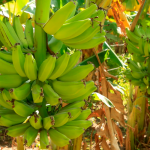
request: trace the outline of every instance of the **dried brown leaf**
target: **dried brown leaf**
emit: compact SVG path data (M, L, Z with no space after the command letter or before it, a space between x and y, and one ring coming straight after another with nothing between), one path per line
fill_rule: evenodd
M103 136L101 146L102 146L104 150L111 150L107 144L106 141L106 140Z
M100 110L97 110L93 112L89 115L87 119L91 118L92 117L98 117L102 118L103 113L104 115L104 110L102 109L98 109Z
M125 125L124 119L124 115L122 113L118 113L120 112L118 111L114 108L111 108L111 118L115 119L116 121L120 123L120 125L124 127Z
M126 134L126 150L131 150L130 141L129 129L127 129Z

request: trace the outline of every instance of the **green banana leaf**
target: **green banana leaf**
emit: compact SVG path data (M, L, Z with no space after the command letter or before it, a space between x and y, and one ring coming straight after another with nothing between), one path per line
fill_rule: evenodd
M81 62L79 65L85 65L89 63L87 62L91 62L95 65L96 69L99 65L98 61L95 55L94 55L90 57ZM109 51L110 50L105 50L103 51L98 53L99 58L102 64L104 62L106 58Z
M92 95L92 100L98 101L102 101L103 103L109 107L113 108L114 106L112 102L106 97L100 94L101 93L93 92Z
M111 48L107 42L105 41L103 45L103 48L104 50L109 49L109 55L108 55L110 58L117 66L117 67L121 66L119 67L125 67L125 65L122 60L119 59L119 58Z
M2 5L8 2L13 1L11 0L0 0L0 5Z

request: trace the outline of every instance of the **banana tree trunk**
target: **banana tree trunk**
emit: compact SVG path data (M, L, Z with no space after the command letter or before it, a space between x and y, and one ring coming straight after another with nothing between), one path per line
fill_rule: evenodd
M24 144L23 137L19 137L18 135L17 140L17 150L24 150Z
M136 145L135 141L137 141L138 136L139 138L138 134L144 130L145 119L146 113L146 99L145 95L146 89L145 90L141 92L139 87L138 89L137 96L134 102L133 103L132 111L131 112L128 117L128 122L127 122L129 129L130 142L131 146L131 150L134 150L135 149L135 145Z

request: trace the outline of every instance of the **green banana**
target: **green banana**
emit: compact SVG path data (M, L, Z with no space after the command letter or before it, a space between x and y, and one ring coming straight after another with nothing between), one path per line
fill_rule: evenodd
M24 134L24 141L25 145L29 146L27 147L31 146L31 145L34 141L38 134L38 130L34 128L31 126L28 128L27 129Z
M139 88L141 91L145 91L147 87L148 86L144 83L141 83L139 87Z
M146 76L143 78L143 82L147 85L149 85L149 81L150 81L148 76Z
M25 33L25 37L27 41L29 48L31 48L32 49L34 45L33 33L33 29L32 25L31 18L30 18L26 20Z
M10 63L2 59L0 59L0 65L1 63L0 68L0 74L5 75L13 74L17 74L17 73L13 65L13 64Z
M43 125L44 129L49 130L55 123L54 116L49 116L44 118L43 119Z
M26 119L26 117L22 117L18 115L13 113L14 114L9 114L1 115L0 118L0 123L3 123L1 125L3 126L10 127L10 126L18 124L24 122Z
M14 29L10 23L8 18L4 17L3 20L3 21L5 24L10 33L17 43L21 43L20 44L22 48L23 46L15 31Z
M69 116L68 112L64 112L56 114L55 113L54 118L55 122L53 126L55 127L59 127L63 125L68 122L69 118Z
M72 108L67 110L67 111L69 115L69 117L68 122L73 120L77 118L81 113L82 109L78 107L79 108Z
M56 105L58 104L60 99L61 99L59 95L54 91L50 85L46 84L44 84L43 88L44 96L48 104L49 103L51 106Z
M127 45L127 49L129 53L144 54L142 53L141 52L133 43L128 40L126 40Z
M47 58L47 59L43 61L43 62L40 66L38 73L38 79L43 82L49 78L55 67L56 57L55 57L51 55Z
M81 127L71 126L67 126L63 125L65 126L58 127L55 129L66 136L70 139L74 139L80 136L84 131L85 130Z
M34 111L33 107L32 107L25 102L23 101L19 101L15 100L14 102L14 106L13 109L16 113L17 114L23 117L27 117L33 113Z
M68 122L64 125L68 126L72 126L81 127L85 129L86 129L91 126L92 126L92 122L88 120L76 120Z
M106 40L104 36L99 36L101 37L94 37L90 40L84 43L80 44L66 44L67 46L78 49L90 49L97 46L98 45L102 43Z
M31 53L27 53L29 54L26 54L24 66L24 69L27 77L32 81L37 79L37 73L38 69L37 66L36 61Z
M53 35L60 29L70 15L76 6L76 3L72 1L70 2L65 5L60 9L56 12L54 14L43 27L43 30L47 33Z
M97 90L97 87L95 86L93 86L85 92L86 93L76 98L70 99L71 100L66 100L67 103L70 103L83 100L88 100L88 98L93 92Z
M64 75L58 78L58 80L68 82L75 81L79 81L83 79L94 69L94 65L92 64L89 64L80 66L79 65L74 68Z
M28 121L27 123L19 124L20 125L15 125L11 127L7 128L7 132L8 130L7 135L8 135L12 137L16 137L24 134L28 127L29 128L30 127L30 123Z
M64 24L54 35L55 38L61 40L65 40L77 37L78 36L88 29L91 25L91 19L87 18L89 19L80 20L73 22Z
M10 103L4 100L1 92L0 93L0 106L2 106L8 109L13 110L13 109L11 104L8 104Z
M50 137L52 141L52 142L58 146L62 147L69 144L71 142L70 139L63 134L54 129L51 128L48 132Z
M131 75L136 79L140 79L144 77L145 75L146 74L140 71L131 71Z
M97 26L94 28L91 26L81 34L78 36L77 37L66 40L62 40L66 45L69 44L81 44L91 40L96 34L99 30L99 26Z
M20 100L24 100L26 97L27 99L27 97L30 93L31 89L30 91L31 86L30 83L24 83L24 84L16 88L11 88L9 91L12 98L13 99Z
M133 54L132 57L133 55L133 60L137 62L143 62L145 59L144 55Z
M139 37L132 32L128 30L130 29L126 28L126 32L129 39L133 42L137 44L139 43L140 39L140 37Z
M8 101L12 101L12 99L8 90L4 89L2 92L2 96L5 101L7 102Z
M47 133L48 132L44 129L40 131L40 148L43 149L48 149L49 147L49 142Z
M55 53L58 53L61 49L63 45L63 42L62 41L57 39L54 37L53 36L50 40L49 42L48 40L48 46L50 49L51 50Z
M55 67L49 78L50 79L54 80L55 79L59 77L60 75L61 77L61 75L65 70L67 67L69 61L70 55L66 53L64 54L57 59L55 65Z
M87 110L83 110L81 113L75 120L83 120L87 119L87 118L91 113L91 109L85 109Z
M38 129L42 128L42 117L41 116L36 114L35 112L30 118L29 121L32 127L36 128L34 129Z
M34 83L33 83L31 88L32 94L33 99L34 103L39 103L43 102L44 95L43 90L43 89L38 83L37 84L35 80Z
M64 82L55 80L55 81L52 82L52 86L55 92L59 94L60 95L68 95L69 96L74 95L86 86L84 84L83 82Z
M63 100L71 100L79 97L87 93L90 89L94 87L95 88L94 82L92 81L88 81L86 84L85 88L84 88L77 93L77 94L69 96L65 95L67 96L59 95L61 96ZM132 78L133 78L133 77L132 76Z
M0 28L1 34L3 38L3 39L7 44L9 47L10 48L14 46L17 42L13 37L9 31L6 25L0 20Z
M145 30L145 32L148 38L150 38L150 27L148 25Z
M143 81L138 79L133 79L129 81L133 84L133 85L138 86L143 83Z
M69 104L61 109L59 112L62 112L67 111L73 108L80 108L84 106L85 105L85 101L81 100L83 101L74 102L70 104ZM83 120L83 119L82 118L82 120Z
M16 45L13 49L12 54L12 58L14 67L19 75L23 77L27 77L26 76L24 69L24 65L25 59L23 52L22 54L21 46L20 45Z
M18 75L0 75L0 88L10 88L14 87L15 88L21 85L23 85L21 84L27 80L27 78L24 78Z
M5 61L10 62L8 63L12 63L12 54L6 51L0 51L0 58L4 60Z
M132 59L128 59L127 62L130 69L134 71L140 71L142 69L138 66L137 62L133 61Z
M145 39L141 38L138 44L139 50L142 55L144 55L144 40Z
M2 115L14 113L14 111L6 108L2 106L0 106L0 114Z
M80 57L82 53L81 51L75 51L74 53L70 55L70 57L67 67L64 72L63 72L61 76L65 75L67 73L76 65L79 60Z
M145 56L149 56L150 46L149 42L147 41L145 41L144 44L144 52Z
M18 16L15 16L13 20L13 26L16 33L20 40L23 45L24 48L28 48L28 44L24 34L22 26L20 20Z
M143 37L145 34L142 33L144 32L141 32L140 28L142 28L137 26L139 25L136 25L133 32L135 32L133 33L139 37Z
M97 5L95 4L93 5L92 5L89 7L85 9L73 17L65 21L65 23L68 23L80 20L83 20L87 18L91 18L90 17L94 12L97 8Z

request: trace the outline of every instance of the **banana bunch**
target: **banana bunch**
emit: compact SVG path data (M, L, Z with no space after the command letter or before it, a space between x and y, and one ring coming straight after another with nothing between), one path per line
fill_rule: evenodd
M56 53L62 46L62 43L70 47L80 49L88 49L92 48L105 41L105 33L101 28L101 23L105 16L103 11L98 9L96 4L91 5L90 7L84 10L78 14L74 16L70 17L69 16L73 13L77 3L72 1L71 1L58 10L47 22L48 23L44 24L43 28L45 32L51 35L53 35L52 39L49 42L49 46L52 51Z
M8 18L4 17L2 22L0 20L0 39L6 49L0 51L0 126L6 127L7 135L14 137L22 135L24 136L24 142L28 147L32 144L39 132L40 135L40 145L42 149L48 148L50 143L48 136L49 135L51 140L58 146L64 146L70 143L72 139L76 138L82 134L92 123L86 119L90 115L91 111L90 109L84 109L89 96L97 89L93 81L84 82L84 78L94 69L94 64L80 65L76 65L79 60L81 55L81 51L75 51L71 54L65 53L58 56L50 54L46 56L39 66L38 62L38 58L36 58L36 52L34 53L34 47L33 28L31 23L31 19L27 19L24 32L18 16L15 16L13 22L13 27L9 22ZM95 4L86 9L73 17L73 12L76 8L76 2L71 1L64 6L53 15L43 27L44 31L53 36L51 40L53 40L52 45L56 48L54 43L61 42L65 43L68 46L75 48L83 48L85 49L94 47L105 40L104 36L105 32L100 30L99 24L104 19L104 14L102 10L98 10ZM146 73L142 76L144 84L148 79ZM68 103L68 106L62 107L62 103Z
M149 85L150 85L150 48L150 40L149 42L150 36L150 27L148 26L142 26L136 25L134 31L132 32L127 29L126 30L126 34L127 32L128 39L126 40L128 52L132 54L132 59L129 59L127 60L128 66L130 69L131 70L126 73L126 77L133 85L138 86L141 90L142 91L146 89L147 89L147 93L149 93L150 95L149 89L150 89Z

